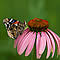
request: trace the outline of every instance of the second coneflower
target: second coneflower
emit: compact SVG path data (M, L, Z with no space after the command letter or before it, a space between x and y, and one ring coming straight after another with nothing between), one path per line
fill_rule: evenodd
M57 53L59 55L60 54L60 39L57 34L57 35L49 29L47 28L49 27L48 21L42 19L39 19L39 18L35 18L31 20L28 23L28 28L25 29L24 32L22 33L23 34L18 36L18 38L15 40L15 44L14 47L16 47L17 46L17 51L20 56L25 50L26 49L25 56L28 56L31 52L34 46L35 40L36 40L36 57L37 57L37 59L40 59L41 55L42 55L45 49L46 45L47 45L47 55L46 58L48 58L50 55L51 52L52 52L52 58L54 56L54 53L55 53L55 42L54 42L54 39L56 40L56 44L57 44ZM26 48L27 48L27 49Z

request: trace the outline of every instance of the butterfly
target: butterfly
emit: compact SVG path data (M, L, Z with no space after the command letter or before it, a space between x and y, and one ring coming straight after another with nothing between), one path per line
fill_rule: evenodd
M5 26L7 30L8 36L11 38L16 39L17 38L20 33L20 36L23 32L26 25L26 22L23 23L14 19L10 18L5 18L4 20L3 18L3 23Z

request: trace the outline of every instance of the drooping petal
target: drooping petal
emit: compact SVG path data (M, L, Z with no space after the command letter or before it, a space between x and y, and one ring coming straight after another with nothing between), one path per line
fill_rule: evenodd
M40 33L39 31L37 35L36 46L36 53L37 59L40 59L41 55L40 53L39 55L39 47L41 38Z
M30 39L32 36L33 32L29 32L23 39L20 44L18 48L17 47L18 51L18 54L21 55L24 51L28 45L31 39Z
M57 54L60 55L60 40L59 36L55 34L57 38L59 43L59 47L57 51Z
M47 31L47 32L50 37L50 38L52 45L53 52L52 57L54 56L55 48L55 43L53 38L51 34Z
M17 49L18 48L21 42L25 35L29 32L29 28L28 28L25 30L24 31L19 39L19 41L17 45Z
M56 34L55 34L58 40L60 40L60 37Z
M14 39L14 48L16 48L18 42L21 36L20 34L15 41Z
M45 32L41 32L41 37L39 50L39 54L42 54L44 52L46 45L46 41Z
M32 50L34 45L36 36L36 31L35 33L31 35L30 40L32 41L30 41L26 51L25 54L25 56L28 56Z
M49 29L47 29L53 36L56 41L57 45L58 50L57 48L57 54L60 55L60 40L58 36L53 32Z
M51 42L49 37L45 32L45 36L47 41L47 47L48 51L47 49L47 54L46 58L48 58L50 56L51 50Z

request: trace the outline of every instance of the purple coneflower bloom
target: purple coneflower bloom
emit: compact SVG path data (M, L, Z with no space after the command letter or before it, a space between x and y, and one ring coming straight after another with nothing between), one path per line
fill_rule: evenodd
M25 56L28 56L31 52L34 46L34 44L36 39L36 55L37 59L41 59L40 58L44 51L47 45L47 54L46 58L48 58L49 57L51 52L52 52L52 58L54 56L55 50L55 44L54 39L55 39L57 46L57 54L60 55L60 39L58 35L57 35L49 29L48 30L48 25L49 27L48 21L41 19L37 18L35 18L31 20L28 22L28 28L26 28L22 34L23 35L19 35L17 39L16 38L14 47L16 48L17 45L17 51L20 56L26 49Z

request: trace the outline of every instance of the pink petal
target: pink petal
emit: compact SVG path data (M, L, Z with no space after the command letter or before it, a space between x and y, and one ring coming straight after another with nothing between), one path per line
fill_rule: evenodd
M14 48L16 48L18 42L21 36L20 34L15 41L14 39Z
M24 31L19 39L19 41L17 47L18 48L21 42L25 35L29 32L29 28L28 28L25 30Z
M50 56L51 50L51 42L49 37L46 33L45 35L47 42L47 47L48 49L46 58L48 58Z
M40 33L39 31L37 35L36 46L36 53L37 59L40 59L41 55L40 53L39 55L39 48L41 37L40 38Z
M57 39L58 39L59 45L59 47L57 51L57 54L60 55L60 40L59 36L55 34Z
M55 43L53 38L51 34L47 31L47 32L50 37L51 43L52 43L53 51L52 58L54 56L55 48Z
M56 34L55 34L58 40L60 40L60 37Z
M58 51L57 49L57 54L60 55L60 38L53 32L49 29L47 29L54 37L54 39L56 40Z
M29 44L25 53L25 56L28 56L32 50L34 45L36 36L36 31L35 33L31 35L30 40L31 40Z
M46 41L45 32L41 32L41 38L40 43L39 54L42 54L44 52L46 45Z
M28 45L31 39L30 39L32 36L33 32L29 32L23 39L20 44L18 48L17 47L18 51L18 54L21 55L24 51Z

